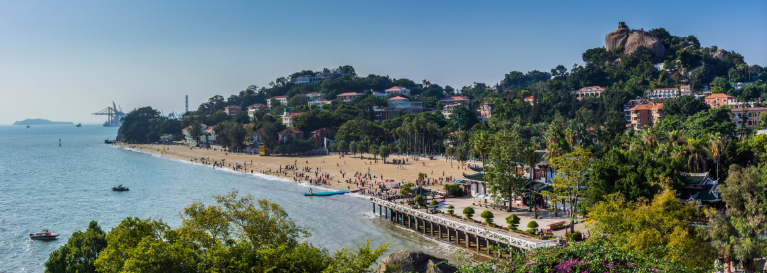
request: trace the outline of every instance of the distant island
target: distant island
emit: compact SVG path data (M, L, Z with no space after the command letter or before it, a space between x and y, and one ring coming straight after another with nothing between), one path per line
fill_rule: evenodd
M27 120L19 121L16 122L12 125L74 125L74 123L72 122L62 122L52 121L44 119L25 119Z

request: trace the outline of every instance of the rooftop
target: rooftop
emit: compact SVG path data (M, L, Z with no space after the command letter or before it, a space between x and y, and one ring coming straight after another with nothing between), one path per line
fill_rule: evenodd
M718 94L713 94L707 97L706 98L706 99L713 98L732 98L732 96L722 93L716 93Z
M278 133L281 134L291 133L296 134L302 134L303 132L299 130L291 128L288 128Z
M297 116L303 113L290 113L285 115L282 117L286 117L289 118Z
M398 86L394 86L388 89L386 90L396 90L407 89L404 87Z

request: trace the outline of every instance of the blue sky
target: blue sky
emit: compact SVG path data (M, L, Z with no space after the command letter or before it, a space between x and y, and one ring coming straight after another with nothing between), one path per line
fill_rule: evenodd
M713 45L743 54L747 63L767 66L767 1L597 1L314 1L38 1L0 1L0 125L28 118L36 118L87 123L101 123L105 118L89 115L110 105L113 100L127 110L149 105L167 112L184 110L184 95L190 95L190 109L218 93L227 97L253 84L264 86L276 78L304 69L317 70L352 64L359 75L378 74L459 87L477 82L498 83L510 71L549 70L560 63L569 68L576 63L582 64L581 55L587 49L604 46L604 35L616 29L621 17L629 27L649 29L663 27L676 36L696 35L704 47Z

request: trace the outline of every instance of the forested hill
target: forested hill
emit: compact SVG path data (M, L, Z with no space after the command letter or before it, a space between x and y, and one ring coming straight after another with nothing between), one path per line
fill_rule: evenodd
M576 64L572 66L559 65L548 72L534 70L526 72L511 71L496 83L469 83L461 87L444 86L427 80L415 80L378 75L360 75L349 65L317 71L304 70L276 79L261 87L253 85L231 96L216 95L185 116L190 118L164 125L148 125L125 139L133 141L156 141L162 133L180 134L180 130L195 122L213 126L228 120L244 124L253 123L252 131L260 129L263 121L281 123L279 117L286 111L293 113L305 113L294 127L305 131L325 127L340 129L343 124L354 119L373 121L373 106L385 107L387 100L370 96L370 90L381 92L396 85L411 89L409 99L422 101L425 108L441 110L443 105L439 100L451 96L460 95L469 97L469 111L458 111L457 115L467 115L459 121L443 119L436 124L444 124L443 129L470 128L478 122L476 111L484 100L496 104L489 124L512 123L521 125L572 119L589 128L597 126L614 135L625 130L623 105L630 100L644 95L645 91L657 88L678 88L683 85L689 85L699 94L707 85L715 93L726 93L746 101L753 101L760 97L767 97L767 89L763 83L767 74L762 66L746 64L741 54L713 46L704 47L696 37L691 35L674 36L663 28L649 30L644 36L656 39L662 43L664 55L658 57L655 51L642 46L626 50L622 44L608 51L603 45L587 50L582 55L583 65ZM230 117L221 110L227 105L237 105L243 108L258 103L267 104L267 100L276 96L288 96L287 105L278 105L270 109L271 116L252 121L245 115ZM588 86L603 86L605 90L600 98L590 97L578 102L569 92ZM308 93L316 92L333 103L321 110L313 110L307 105ZM345 103L337 98L338 94L349 92L365 92L369 95ZM296 83L299 76L313 76L329 73L328 79L313 83ZM758 81L737 91L730 83ZM523 99L532 96L533 102L529 103ZM601 45L602 41L594 41L594 45Z

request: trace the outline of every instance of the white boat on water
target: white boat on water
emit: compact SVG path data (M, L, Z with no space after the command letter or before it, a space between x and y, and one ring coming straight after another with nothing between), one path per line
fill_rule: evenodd
M31 233L29 236L30 239L35 240L51 240L56 239L57 236L59 236L59 234L49 232L49 231L44 229L42 232L36 233Z

